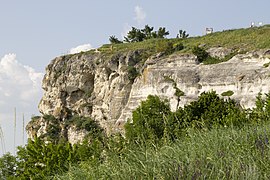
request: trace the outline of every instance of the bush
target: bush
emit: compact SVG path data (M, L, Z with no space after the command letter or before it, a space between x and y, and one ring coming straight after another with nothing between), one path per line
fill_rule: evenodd
M194 46L192 49L192 53L197 56L197 58L199 62L203 62L205 60L209 57L209 55L204 49L197 46Z
M184 107L184 121L186 125L195 127L206 128L210 128L215 125L220 126L239 125L243 124L243 121L246 121L246 119L240 119L243 118L241 109L237 106L236 102L230 99L228 100L221 99L216 93L217 92L211 91L213 92L205 92L200 95L197 101L192 102ZM235 117L235 119L232 119L231 116Z
M173 53L174 49L173 44L170 42L166 40L161 40L157 42L156 51L159 52L163 52L168 55L169 54Z
M136 78L139 74L137 70L134 66L128 66L128 71L127 69L128 73L128 79L133 83Z
M0 158L0 179L10 179L16 175L16 169L18 165L17 163L18 163L15 156L13 156L9 153L6 154L5 154L1 157Z
M58 173L62 173L68 170L71 164L76 164L82 161L93 159L91 160L99 159L102 151L102 142L95 140L91 144L87 143L74 145L73 146L67 142L57 144L51 143L46 143L39 138L35 138L35 141L29 140L26 148L20 147L17 154L18 162L18 167L16 172L16 176L20 179L44 179Z
M168 101L164 101L160 100L158 96L155 96L149 95L146 100L141 102L141 104L132 114L132 120L128 121L125 125L126 139L132 141L137 141L141 142L146 141L151 141L156 142L162 138L164 133L165 119L165 118L169 113L170 115L170 109Z
M76 115L75 114L72 118L67 121L65 125L68 126L76 125L75 126L77 130L84 130L88 131L88 133L91 137L91 139L101 139L103 136L103 130L99 125L97 122L92 119L88 117L83 117Z
M176 43L178 44L174 44L173 47L174 51L180 51L184 49L184 47L183 43Z

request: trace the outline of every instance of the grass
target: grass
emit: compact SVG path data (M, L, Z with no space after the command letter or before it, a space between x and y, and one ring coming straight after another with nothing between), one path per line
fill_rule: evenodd
M140 57L142 63L151 56L163 51L165 51L165 56L174 53L191 53L194 46L202 45L206 49L213 47L219 47L219 46L232 49L234 53L223 59L210 58L203 64L210 64L223 62L228 60L232 56L237 54L237 52L241 53L254 50L265 49L270 48L270 43L269 39L270 33L270 25L265 25L265 26L250 28L242 29L226 30L221 32L217 32L210 34L202 36L186 38L186 39L175 38L171 39L151 39L145 40L141 42L128 43L114 44L105 44L99 48L98 47L102 61L106 61L111 59L114 56L121 54L126 54L131 51L140 51ZM72 55L65 55L69 58L75 56L81 57L84 54L95 54L95 50L91 50L86 52L82 52L78 54ZM181 48L177 47L181 44ZM174 48L173 50L170 48Z
M270 133L270 122L259 125L248 125L240 129L232 127L214 129L207 131L202 131L191 129L187 130L187 135L178 141L160 148L154 147L146 147L144 146L128 148L124 155L110 154L101 162L97 163L89 162L84 162L78 166L72 166L69 172L61 176L54 177L57 179L145 179L269 179L270 162L270 147L269 143Z
M165 40L175 44L183 43L184 47L183 52L191 52L192 47L199 45L203 45L207 48L220 46L229 48L238 49L249 51L253 50L260 49L270 48L270 42L268 38L270 35L270 25L264 25L266 26L250 28L243 29L227 30L210 34L204 36L185 38L187 39L176 39L178 38L170 39ZM109 51L114 52L118 52L131 50L142 49L147 49L151 51L155 52L156 46L159 42L164 41L164 39L150 39L142 42L132 43L115 44L111 45L111 44L104 45L98 49L102 52L107 52Z
M270 46L270 42L268 38L266 38L270 36L270 25L264 25L266 26L259 27L242 29L230 30L226 30L224 31L206 35L201 37L197 37L189 38L184 40L183 43L188 47L197 46L195 45L203 44L208 48L216 46L220 46L229 48L238 49L243 49L247 51L252 51L252 50L269 48Z

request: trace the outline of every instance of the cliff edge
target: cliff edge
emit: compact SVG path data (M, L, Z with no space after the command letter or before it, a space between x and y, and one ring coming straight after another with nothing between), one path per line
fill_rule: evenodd
M219 33L200 38L192 38L185 40L155 40L143 42L151 47L145 47L141 44L136 45L106 45L95 51L57 57L47 66L42 85L44 93L39 105L41 117L36 117L27 125L28 137L43 136L53 127L57 133L73 143L81 141L87 133L84 129L77 129L72 125L66 125L72 116L88 117L97 121L108 134L122 130L124 124L131 116L134 109L150 94L169 99L172 111L194 100L203 92L213 90L225 98L233 98L244 108L253 108L258 93L268 93L270 89L270 45L266 44L261 47L251 47L245 41L232 45L232 40L230 36L224 41L214 43L208 39L218 38L223 33ZM215 64L207 64L203 62L199 62L198 57L190 51L193 42L199 42L211 57L225 61ZM174 45L180 42L185 46L185 50L166 52L167 48L160 48L160 43L168 42ZM269 35L270 29L267 25L266 27L245 31L261 31ZM180 97L177 91L184 92ZM224 32L224 34L236 33L234 32Z

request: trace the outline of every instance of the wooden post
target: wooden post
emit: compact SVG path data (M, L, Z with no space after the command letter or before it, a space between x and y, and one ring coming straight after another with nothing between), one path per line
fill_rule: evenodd
M22 127L23 127L22 131L23 133L23 137L22 135L23 141L22 140L23 144L24 146L24 140L25 136L24 138L25 133L24 135L25 131L25 126L24 128L25 124L24 113L23 114L23 122Z
M14 156L16 152L16 106L14 109Z

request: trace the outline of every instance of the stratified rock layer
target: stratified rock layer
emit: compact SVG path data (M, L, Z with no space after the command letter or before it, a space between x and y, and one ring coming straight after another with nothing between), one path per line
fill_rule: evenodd
M176 109L178 104L182 106L196 99L201 92L214 90L219 94L228 91L233 91L232 98L239 102L245 108L252 108L255 104L255 99L258 93L268 93L270 88L270 68L265 65L270 62L268 51L258 51L234 56L233 58L226 62L210 65L204 65L198 62L196 56L189 54L175 54L168 56L162 56L158 55L150 58L143 63L138 57L140 52L136 51L132 51L126 53L118 54L111 57L102 56L101 53L88 53L69 56L58 57L51 62L46 69L46 73L43 82L44 94L38 108L42 114L52 115L63 122L70 116L76 114L92 118L99 122L102 127L109 133L116 130L122 126L131 116L132 111L139 105L141 101L146 99L149 94L156 95L169 100L172 110ZM134 81L129 78L128 67L136 67L140 74ZM180 102L178 103L172 81L176 83L177 87L185 93ZM218 49L212 49L211 52L216 56L225 56L231 51L229 50L223 53ZM169 78L173 81L165 80Z

